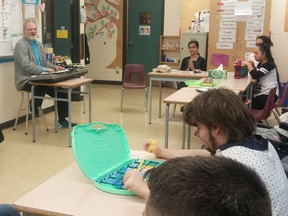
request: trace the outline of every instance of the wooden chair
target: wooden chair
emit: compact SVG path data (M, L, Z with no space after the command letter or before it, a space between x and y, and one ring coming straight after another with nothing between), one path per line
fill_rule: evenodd
M29 134L28 133L28 128L29 114L30 110L29 110L30 92L28 91L18 91L21 92L21 101L17 116L15 120L15 121L14 125L13 130L16 130L16 128L20 115L21 111L25 111L26 112L25 131L25 135ZM41 107L38 107L38 112L42 115L40 115L44 122L46 129L46 131L49 131L49 129L47 125L46 120L44 116L44 113ZM27 104L25 108L24 109L23 104L25 95L26 93L27 103Z
M147 108L148 94L146 85L145 81L144 72L144 65L140 64L126 64L125 67L124 74L124 78L122 87L121 92L121 111L122 113L123 105L123 93L124 89L144 89L145 91L145 101L146 111L147 113ZM132 79L133 75L137 76L138 79L135 81Z
M280 119L279 118L281 114L278 109L278 108L283 106L285 100L288 93L288 81L287 81L284 89L280 98L278 98L278 99L274 105L274 107L272 111L275 117L278 122L279 123L280 123Z
M275 101L274 103L274 98L276 91L277 87L275 87L271 89L269 93L263 110L250 109L250 111L253 115L255 117L256 121L265 121L268 126L268 124L267 119L269 118L274 107Z

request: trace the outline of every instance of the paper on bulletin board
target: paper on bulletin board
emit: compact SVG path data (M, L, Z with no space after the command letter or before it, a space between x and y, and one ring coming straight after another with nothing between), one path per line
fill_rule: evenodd
M245 34L245 40L248 41L249 40L256 41L256 39L258 35L258 33L253 33L255 34L251 33L253 34Z
M60 38L67 39L68 37L68 30L57 30L56 33L56 38Z
M263 26L258 26L260 27L254 26L256 27L246 27L246 34L259 34L257 35L263 34Z
M215 66L219 66L221 64L224 66L228 66L229 62L229 55L223 54L212 54L211 64Z
M236 29L220 29L219 31L219 35L231 36L235 36L236 34Z
M225 28L235 29L236 28L236 24L238 23L235 22L220 22L220 28L224 29Z
M219 49L225 49L232 50L233 48L233 43L219 43L219 41L216 45L216 48Z
M35 5L33 4L25 4L24 7L24 19L33 18L35 17Z
M250 20L246 22L246 27L249 26L247 27L256 26L264 26L264 20L263 19L261 20Z
M255 46L255 40L251 40L253 41L246 41L246 47L249 48L254 48Z
M223 14L225 15L220 15L220 20L223 21L236 21L236 18L234 14L228 14L230 15Z
M249 0L248 2L236 2L235 5L234 15L237 16L251 16L252 14L252 4Z
M219 42L223 43L224 42L229 42L229 43L237 41L236 40L236 36L221 36L220 34L218 41Z

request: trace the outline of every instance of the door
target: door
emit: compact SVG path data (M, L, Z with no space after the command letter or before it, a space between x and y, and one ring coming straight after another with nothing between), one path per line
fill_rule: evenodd
M71 47L72 43L71 30L71 7L73 3L72 1L68 0L54 0L54 9L55 37L55 54L58 55L66 55L71 57ZM67 34L63 33L67 31Z
M159 63L160 41L160 37L163 33L164 11L164 0L144 0L146 1L138 0L129 0L127 5L128 11L128 18L127 16L128 24L127 26L128 30L126 45L126 64L130 63L131 64L133 63L144 64L145 73L152 71L153 68L157 67Z

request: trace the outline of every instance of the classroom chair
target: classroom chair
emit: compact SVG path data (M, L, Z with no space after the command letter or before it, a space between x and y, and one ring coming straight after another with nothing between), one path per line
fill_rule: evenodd
M280 122L280 118L279 118L281 114L278 109L280 107L282 107L285 101L286 97L288 93L288 81L287 81L284 89L280 98L278 98L278 99L274 105L274 107L272 111L275 117L278 122L279 124Z
M148 94L146 85L145 81L144 72L144 65L140 64L126 64L125 67L124 73L124 77L123 84L121 90L121 111L122 113L123 105L123 96L124 89L144 89L145 91L145 101L146 111L147 113L147 108ZM134 76L136 76L135 79L137 80L134 80Z
M30 110L29 110L30 92L28 91L18 91L21 92L21 101L20 106L19 108L17 117L16 117L14 125L13 130L16 130L16 128L21 111L26 111L25 131L25 135L29 134L28 133L28 126L29 114ZM41 107L38 107L38 111L40 114L40 115L44 122L46 129L46 131L49 131L46 120L44 116L44 113ZM27 103L27 104L25 108L24 109L23 104L25 95L26 93Z
M269 118L274 107L275 101L274 103L274 98L276 91L277 87L275 87L271 89L269 93L263 110L250 109L250 111L253 115L257 122L258 121L265 121L266 124L269 125L267 121L268 117Z

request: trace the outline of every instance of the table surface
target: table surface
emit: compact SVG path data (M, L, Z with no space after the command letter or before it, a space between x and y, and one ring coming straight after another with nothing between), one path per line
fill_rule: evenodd
M39 81L35 82L36 81L31 81L30 84L33 85L49 86L56 87L68 88L72 88L87 84L87 83L91 83L93 80L94 79L86 78L73 78L71 79L70 79L63 81L52 83L47 83Z
M256 83L256 80L252 79L250 76L246 78L236 79L234 77L234 73L230 73L232 72L228 73L227 74L227 79L213 79L219 81L219 87L226 87L235 90L241 90L239 91L243 92L247 89L253 84Z
M182 88L164 99L163 101L164 103L175 104L183 104L191 102L195 96L197 96L200 92L199 93L196 89L201 88L191 87L184 87L186 88ZM240 90L233 90L236 94L240 94Z
M149 76L152 78L155 77L166 77L171 78L171 77L188 78L196 78L198 79L203 78L207 78L208 76L208 72L198 73L193 73L192 71L176 70L178 71L173 71L164 73L160 72L149 72L148 75Z
M129 216L140 216L144 210L145 206L145 201L143 198L136 196L126 196L110 194L99 190L93 185L93 181L88 179L80 170L76 162L34 189L19 199L14 203L14 207L19 210L28 213L37 213L41 215L57 215L62 216L66 215L87 216L101 216L106 215ZM142 151L137 151L131 150L131 158L141 158L152 159L154 158L152 154Z

